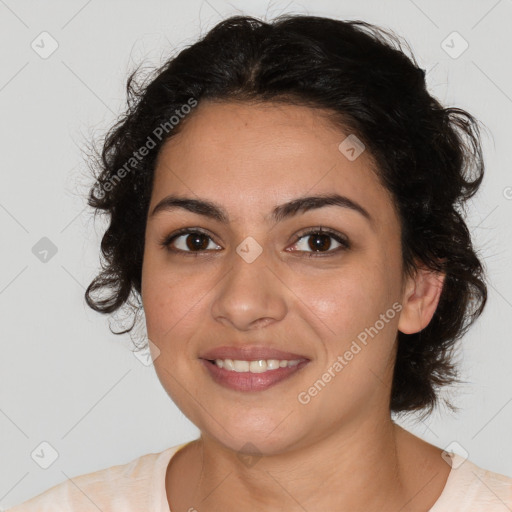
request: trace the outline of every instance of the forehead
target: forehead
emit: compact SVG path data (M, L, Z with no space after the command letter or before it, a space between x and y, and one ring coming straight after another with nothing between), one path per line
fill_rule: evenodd
M207 198L224 203L227 209L237 210L237 217L256 208L266 214L275 205L299 196L337 192L362 204L374 216L388 221L395 215L391 197L372 170L373 162L368 152L364 151L355 159L350 160L338 146L351 134L331 124L319 110L301 106L270 103L217 102L202 101L177 134L166 142L160 151L156 167L152 203L171 193Z

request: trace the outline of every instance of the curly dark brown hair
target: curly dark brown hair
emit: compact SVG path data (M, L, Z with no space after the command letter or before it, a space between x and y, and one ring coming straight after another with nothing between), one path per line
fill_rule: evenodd
M339 127L357 135L377 164L378 177L391 194L401 222L404 274L413 275L419 264L446 275L439 303L430 324L415 335L398 332L397 351L390 401L391 412L432 411L439 400L439 387L459 381L454 356L455 343L483 311L488 296L483 267L475 251L463 217L465 202L477 192L483 178L484 170L478 121L462 108L445 108L427 91L424 70L420 69L408 45L392 32L362 21L344 21L320 17L288 14L267 22L248 16L234 16L218 24L193 45L189 46L141 80L137 68L127 79L127 110L101 141L101 149L91 161L95 181L87 201L94 210L108 215L109 223L101 242L102 269L85 291L86 304L98 312L110 314L127 305L140 309L141 277L146 222L156 160L163 143L183 128L194 113L192 106L205 98L224 101L282 102L311 107L330 113L329 118ZM92 293L107 290L107 297L94 299ZM129 333L133 326L116 334ZM130 302L133 293L138 303Z

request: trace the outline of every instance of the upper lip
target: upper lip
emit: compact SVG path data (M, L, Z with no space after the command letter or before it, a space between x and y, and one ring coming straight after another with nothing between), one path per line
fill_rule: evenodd
M246 346L242 347L226 346L222 346L210 350L202 354L199 358L210 360L221 359L244 360L267 360L271 359L286 360L309 359L302 355L290 352L283 351L276 349L263 346Z

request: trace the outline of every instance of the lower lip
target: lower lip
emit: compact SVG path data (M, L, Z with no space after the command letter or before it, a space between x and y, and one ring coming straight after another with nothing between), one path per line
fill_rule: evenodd
M280 368L260 373L242 372L237 372L220 368L214 363L210 362L209 360L201 359L202 364L205 366L215 382L225 387L239 391L263 391L280 382L290 377L309 363L309 360L302 361L296 366Z

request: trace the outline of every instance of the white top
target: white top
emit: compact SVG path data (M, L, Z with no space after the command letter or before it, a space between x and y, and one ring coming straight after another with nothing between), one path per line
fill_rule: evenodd
M171 512L167 499L165 484L165 477L168 464L175 453L190 442L167 448L159 453L146 454L123 465L118 465L91 473L77 476L58 484L38 495L6 511L8 512L98 512ZM450 454L452 461L452 468L442 494L429 512L512 512L512 478L485 470L456 454Z

